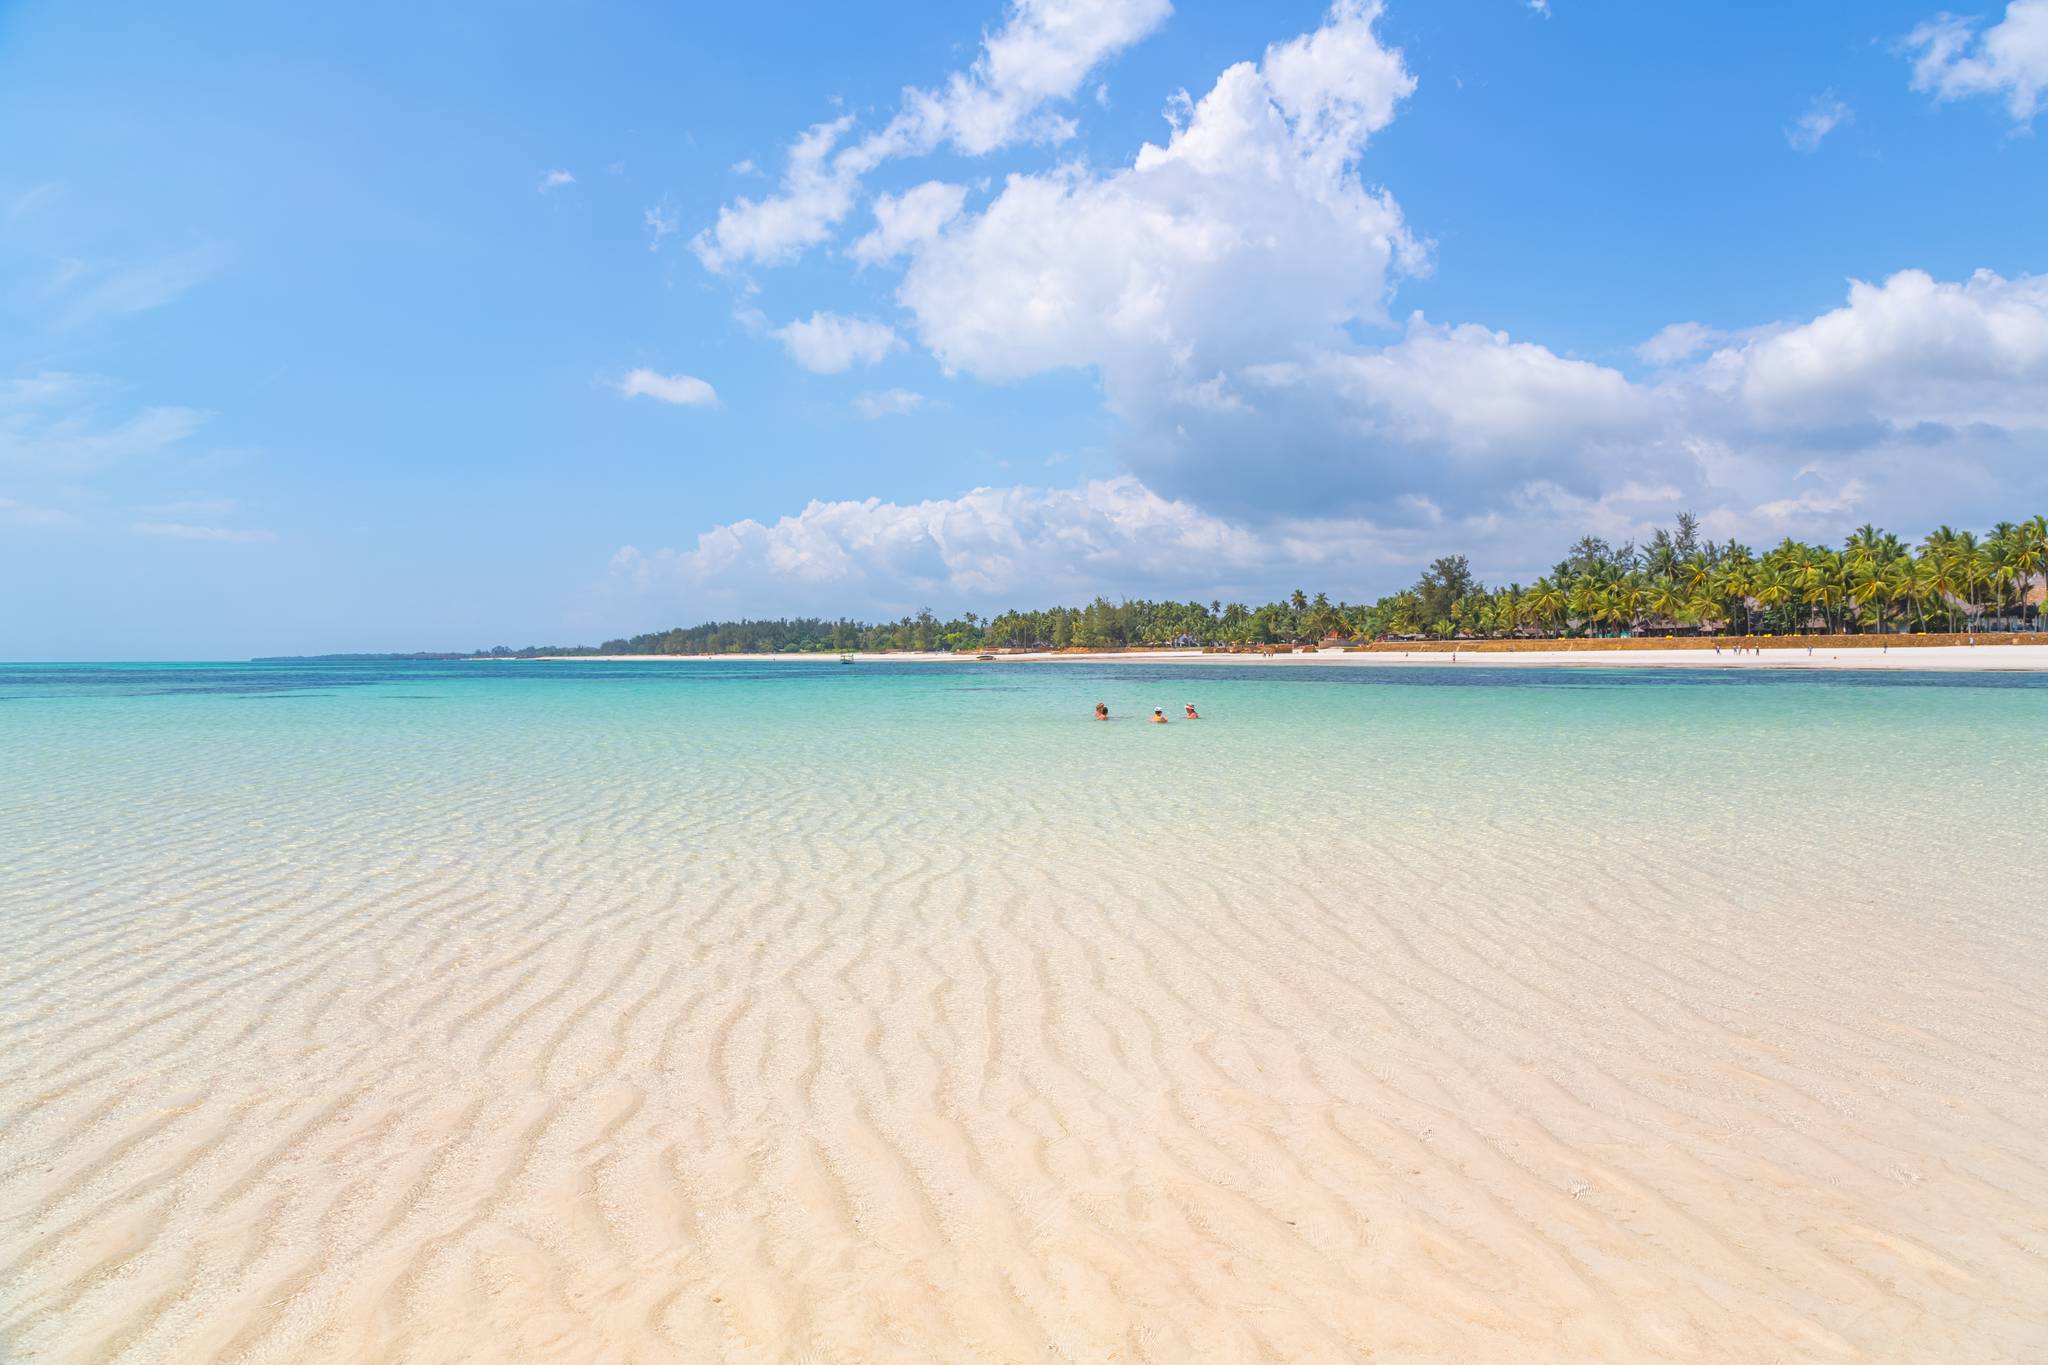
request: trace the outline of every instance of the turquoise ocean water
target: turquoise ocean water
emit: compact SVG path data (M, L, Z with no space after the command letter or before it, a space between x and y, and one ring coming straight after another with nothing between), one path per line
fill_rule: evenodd
M1354 849L1427 835L1439 855L1509 853L1514 840L1568 842L1596 861L1634 838L1656 841L1652 861L1686 850L1722 871L1860 852L1964 866L2024 864L2038 826L2032 791L2048 768L2048 678L2033 675L1325 668L799 662L50 665L0 667L0 809L18 871L47 871L95 831L152 819L214 836L293 828L303 837L476 811L512 821L554 810L691 810L700 839L669 852L704 852L703 839L774 840L795 848L865 829L883 839L985 842L998 853L1007 837L1080 837L1138 848L1257 833L1279 845ZM1111 724L1087 720L1095 700L1111 705ZM1184 701L1197 702L1203 721L1179 722ZM1177 723L1141 724L1156 704Z

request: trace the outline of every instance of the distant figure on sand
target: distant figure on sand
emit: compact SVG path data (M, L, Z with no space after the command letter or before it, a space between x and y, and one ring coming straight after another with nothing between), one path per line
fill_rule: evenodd
M1187 719L1192 720L1201 719L1193 703L1185 703L1185 715Z
M1163 712L1163 708L1155 708L1151 718L1151 723L1160 724L1165 724L1169 723L1167 718Z
M1097 702L1094 708L1094 719L1098 721L1105 721L1109 719L1109 712L1105 703Z

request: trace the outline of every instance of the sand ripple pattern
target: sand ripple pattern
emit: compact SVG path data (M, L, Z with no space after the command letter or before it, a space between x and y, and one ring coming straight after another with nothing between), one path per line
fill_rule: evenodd
M2039 821L2039 795L1960 789L1939 769L1828 819L1789 819L1823 780L1710 765L1669 803L1563 770L1569 735L1492 753L1519 777L1480 799L1402 756L1333 761L1327 727L1277 762L1187 733L1105 739L932 737L873 699L864 725L691 723L652 703L598 715L576 696L522 700L511 717L305 698L290 717L119 715L13 747L0 862L0 1358L68 1362L387 1360L2015 1361L2048 1359L2047 935L2016 854Z

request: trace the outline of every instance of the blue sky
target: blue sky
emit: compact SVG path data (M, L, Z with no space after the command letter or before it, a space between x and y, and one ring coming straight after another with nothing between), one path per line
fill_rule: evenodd
M0 657L187 657L581 640L728 614L982 608L1123 593L1260 597L1300 584L1355 600L1391 590L1432 554L1461 549L1488 578L1532 578L1582 531L1627 537L1691 507L1720 535L1833 537L1867 518L1915 532L1938 520L1979 526L2048 505L2048 166L2041 140L2048 0L1944 17L1931 3L1671 6L1600 0L1217 4L1194 0L785 8L576 4L0 7L0 637Z

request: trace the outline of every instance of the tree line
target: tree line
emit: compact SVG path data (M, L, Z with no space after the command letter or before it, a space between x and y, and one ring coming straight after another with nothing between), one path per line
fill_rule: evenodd
M1942 525L1913 545L1868 523L1850 534L1839 549L1787 539L1767 550L1700 537L1697 518L1681 513L1674 528L1657 530L1643 545L1585 536L1547 573L1528 585L1485 586L1461 554L1437 558L1412 586L1364 605L1298 591L1268 604L1098 598L1085 605L939 619L929 608L887 623L805 618L716 622L611 640L597 646L492 648L489 656L824 652L1277 644L1342 639L1427 639L1612 636L1674 633L1771 634L2040 629L2042 605L2029 601L2030 589L2048 582L2048 518L2000 523L1983 536Z

